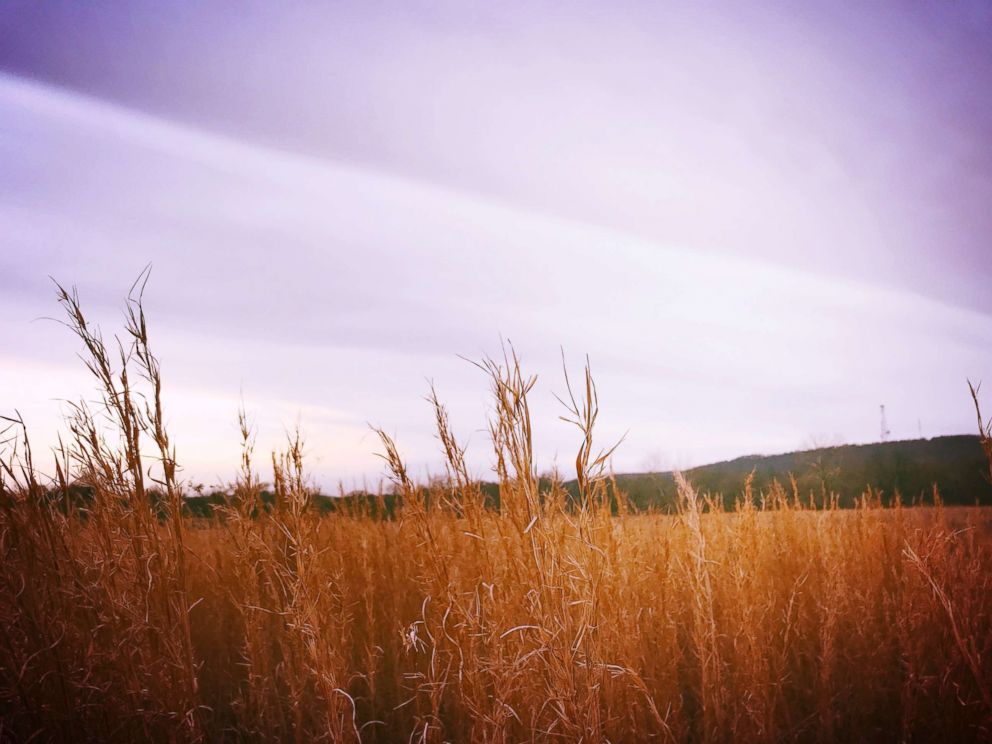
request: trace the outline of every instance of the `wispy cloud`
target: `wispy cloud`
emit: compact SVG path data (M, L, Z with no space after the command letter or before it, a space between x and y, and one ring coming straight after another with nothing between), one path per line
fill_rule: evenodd
M27 321L54 310L46 275L79 284L84 298L106 322L141 265L155 262L148 299L167 378L174 380L172 425L201 478L224 472L235 438L231 422L241 384L252 403L279 411L265 419L265 442L274 446L299 413L324 478L376 473L363 421L393 426L420 468L434 459L423 380L432 376L453 405L456 425L467 433L481 428L485 414L483 380L455 355L496 352L500 333L512 340L543 379L536 410L553 421L552 389L559 389L558 346L564 345L573 361L590 352L602 385L605 438L632 427L617 466L635 469L660 452L666 461L697 462L747 451L795 448L815 432L839 433L851 442L873 438L878 404L886 401L895 435L915 435L918 417L929 434L966 430L970 423L962 380L992 367L992 328L988 316L889 288L658 244L617 231L374 171L246 144L59 90L0 77L0 140L18 144L6 151L0 198L6 241L0 263L5 288L0 336L4 382L2 403L50 420L58 410L50 398L83 395L80 378L66 371L73 347L61 328ZM550 425L539 428L544 462L573 448L567 427ZM62 370L63 377L35 374L38 364ZM480 445L474 461L483 470L488 458Z

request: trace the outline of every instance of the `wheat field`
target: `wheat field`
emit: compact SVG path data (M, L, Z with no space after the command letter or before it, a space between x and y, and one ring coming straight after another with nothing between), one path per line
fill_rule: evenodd
M534 383L513 353L481 363L491 387L491 437L500 503L488 504L440 399L431 395L446 476L423 486L409 478L399 445L378 431L395 510L386 507L386 493L320 515L298 436L271 457L254 452L252 427L242 414L243 456L223 507L210 519L195 518L184 511L185 490L161 402L162 381L139 298L129 300L120 352L87 323L75 292L59 290L67 322L83 344L85 361L104 392L99 405L73 405L52 468L42 463L16 415L6 430L0 494L0 741L584 742L980 741L992 738L992 516L984 509L931 506L883 506L879 492L865 492L854 509L822 508L788 483L758 494L745 482L733 511L679 479L679 509L673 513L632 513L608 473L610 452L593 441L599 402L588 366L579 384L566 384L566 417L577 426L576 499L559 480L537 478L527 397Z

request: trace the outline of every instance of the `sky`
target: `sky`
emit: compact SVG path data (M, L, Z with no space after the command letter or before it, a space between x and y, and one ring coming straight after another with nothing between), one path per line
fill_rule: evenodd
M971 432L975 425L965 380L992 377L992 5L985 3L405 3L47 2L8 0L0 9L0 410L22 412L38 442L54 440L66 398L94 397L70 333L44 317L58 314L51 278L78 286L85 307L109 335L120 329L122 300L143 266L153 264L146 296L155 349L162 358L168 420L187 477L210 484L228 481L237 465L236 413L242 395L256 425L260 452L280 446L288 429L301 425L313 474L320 484L374 482L383 472L369 424L385 427L421 478L441 467L425 396L433 379L479 476L489 475L487 380L465 359L497 354L507 338L539 379L533 398L538 467L569 469L579 438L559 417L562 352L574 376L589 355L601 397L600 440L605 447L627 432L613 463L618 471L687 467L740 455L879 440L882 403L893 439Z

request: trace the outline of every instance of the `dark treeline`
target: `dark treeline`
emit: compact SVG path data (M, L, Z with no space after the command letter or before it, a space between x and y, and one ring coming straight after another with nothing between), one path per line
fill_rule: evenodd
M869 488L881 495L883 503L891 503L898 494L904 504L932 503L935 484L944 503L954 505L992 504L992 486L984 469L988 466L978 436L958 435L928 439L861 445L848 445L769 456L752 455L690 469L685 472L701 493L715 496L729 510L744 493L745 482L751 477L751 491L756 501L777 482L806 502L821 505L834 494L839 506L850 507ZM634 511L672 511L676 507L677 491L673 472L618 474L614 483ZM393 519L401 499L396 494L355 491L337 497L314 492L311 504L323 515L339 511ZM230 495L222 489L210 493L185 496L186 515L199 518L216 517L220 508L230 504ZM70 488L68 503L74 508L83 510L92 498L92 489L79 483ZM499 486L494 483L480 484L487 505L497 509L500 503ZM270 510L276 501L273 492L262 489L256 509ZM425 499L443 498L444 487L424 488ZM578 484L573 480L562 485L574 502L578 499ZM152 489L148 494L154 503L160 502L165 517L165 497ZM63 494L50 490L49 498L63 503ZM542 492L551 486L550 478L541 478ZM613 487L608 491L615 502Z
M932 503L935 484L944 503L957 505L992 504L992 486L985 471L987 465L979 438L970 434L863 445L847 445L769 456L753 455L689 469L686 474L701 492L719 498L729 510L743 494L745 482L751 476L751 491L756 500L769 491L775 481L798 494L803 501L820 505L834 493L840 506L849 507L868 489L879 492L884 503L890 503L898 495L904 503ZM616 485L635 511L671 511L676 507L677 493L673 472L617 474ZM313 495L313 505L322 513L342 511L392 518L400 500L396 494L355 491L341 496ZM209 517L229 502L229 495L219 489L207 495L187 496L186 505L190 517ZM494 483L483 483L481 487L487 504L495 509L500 503L499 486ZM264 489L259 496L259 508L270 509L274 503L273 493ZM562 484L574 501L578 499L578 484L573 480ZM426 497L442 498L443 488L425 488ZM551 486L549 478L541 479L542 491Z
M684 472L700 492L721 496L729 509L742 494L745 480L753 472L752 491L757 495L770 489L774 480L791 489L794 478L796 490L803 500L821 504L825 495L837 494L839 506L848 507L869 488L881 492L883 503L890 503L898 494L904 503L931 502L935 484L944 503L957 505L992 504L992 486L988 479L988 466L979 437L971 435L957 435L925 439L858 445L845 445L771 456L753 455L690 469ZM673 506L677 497L673 474L669 472L617 475L617 484L638 509Z

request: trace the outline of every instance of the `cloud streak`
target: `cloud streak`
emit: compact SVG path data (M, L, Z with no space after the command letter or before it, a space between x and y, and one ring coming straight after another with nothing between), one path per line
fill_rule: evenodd
M76 397L90 388L66 365L74 347L61 328L27 321L54 312L46 275L79 284L84 300L109 329L121 296L145 261L155 261L148 302L170 392L171 419L192 475L207 479L227 473L236 443L232 421L240 386L261 417L263 447L276 446L283 430L300 416L322 479L372 477L378 470L364 421L393 427L418 469L436 461L424 396L426 376L435 378L461 432L479 432L486 414L483 379L457 356L497 352L499 335L510 337L543 380L536 402L543 463L572 451L571 432L552 423L557 412L550 391L561 389L557 347L563 344L574 364L584 352L591 353L605 405L604 440L632 428L616 463L621 470L639 468L649 461L685 465L751 451L796 449L812 434L830 432L850 441L871 440L877 428L877 405L886 402L895 435L914 436L920 418L928 435L966 430L970 423L963 378L992 368L992 327L988 316L905 292L740 258L719 257L393 175L252 145L9 76L0 78L0 141L7 142L0 208L6 235L0 266L4 289L0 336L4 407L21 406L51 435L57 397ZM473 461L480 473L488 466L483 435L475 433Z
M914 291L950 303L989 312L992 178L992 11L982 2L905 5L783 4L770 0L683 5L639 2L550 4L507 2L478 9L461 4L371 2L354 5L248 3L234 18L224 2L163 5L139 0L127 4L14 1L0 10L0 67L247 142L493 198L538 212L603 225L660 245L775 262L808 271Z

